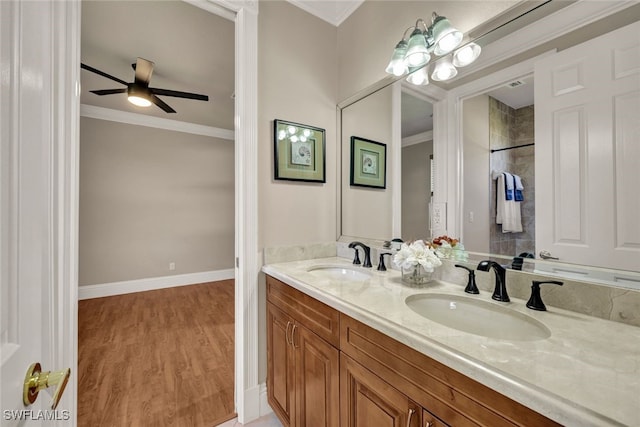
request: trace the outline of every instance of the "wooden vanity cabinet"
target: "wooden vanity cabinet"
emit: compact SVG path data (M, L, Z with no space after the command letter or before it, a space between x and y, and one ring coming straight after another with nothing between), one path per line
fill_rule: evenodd
M446 427L500 427L559 426L559 424L376 330L267 275L267 390L268 402L285 427Z
M400 391L425 409L423 423L431 422L433 426L448 425L458 427L501 427L560 426L557 423L454 370L360 322L343 314L341 314L341 352L368 369L393 388Z
M340 427L339 410L340 405L339 388L339 350L333 343L339 343L339 312L268 276L267 282L267 395L269 403L280 419L284 426Z

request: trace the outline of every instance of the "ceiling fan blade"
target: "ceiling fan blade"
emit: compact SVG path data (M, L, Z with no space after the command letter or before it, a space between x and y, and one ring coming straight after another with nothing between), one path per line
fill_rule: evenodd
M150 101L162 109L167 113L176 113L176 111L167 104L164 102L159 98L153 94L152 93L150 97L149 98Z
M127 92L127 88L123 88L121 89L115 89L97 90L93 90L89 92L96 94L97 95L108 95L112 94L125 93Z
M135 70L135 83L145 86L148 86L153 71L154 63L143 58L138 57L134 68Z
M206 95L197 94L193 93L177 91L164 89L154 88L149 88L150 91L156 95L167 96L186 98L195 100L208 101L209 97Z
M117 82L122 84L126 86L128 83L118 78L92 67L85 64L81 63L81 68L86 70L97 74Z

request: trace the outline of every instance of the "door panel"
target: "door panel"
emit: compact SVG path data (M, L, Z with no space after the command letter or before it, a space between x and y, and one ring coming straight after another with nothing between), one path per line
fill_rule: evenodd
M289 343L289 336L292 322L290 318L272 304L268 302L267 307L267 353L268 357L267 364L267 393L269 404L278 415L285 426L292 425L293 406L294 402L293 375L293 369L294 359L293 348Z
M315 334L302 326L298 325L292 333L292 339L296 352L296 379L297 401L296 410L298 422L297 426L334 427L339 427L339 408L340 404L339 391L339 351Z
M360 365L342 353L340 361L341 380L341 427L369 427L373 426L388 427L404 427L408 425L412 427L421 427L422 410L406 396ZM411 420L410 424L407 423L409 416Z
M44 328L43 320L48 318L52 271L52 196L50 123L51 88L48 76L52 66L47 37L53 7L47 2L2 2L0 4L0 51L3 75L0 81L1 131L0 174L2 178L0 186L0 219L1 301L0 334L2 409L12 411L46 408L48 398L42 397L27 408L23 403L22 394L25 375L31 363L42 362L45 369L50 369L50 359L46 357L48 332ZM18 412L2 413L2 425L16 425L19 418L26 419L26 425L36 424L27 414Z
M640 32L640 22L625 27L543 59L535 66L536 204L536 252L547 251L565 262L636 271L640 261L640 192L640 169L637 162L640 156L640 41L637 36Z

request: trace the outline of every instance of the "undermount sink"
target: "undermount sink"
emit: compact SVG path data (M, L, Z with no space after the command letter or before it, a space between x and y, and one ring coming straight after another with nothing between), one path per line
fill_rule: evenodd
M406 298L405 302L408 307L422 317L454 329L473 334L491 338L518 341L534 341L548 338L551 334L550 330L543 324L534 318L498 304L467 297L443 294L416 294Z
M316 266L310 267L307 271L319 276L333 280L346 281L364 281L370 279L372 273L357 267L341 266L325 265Z

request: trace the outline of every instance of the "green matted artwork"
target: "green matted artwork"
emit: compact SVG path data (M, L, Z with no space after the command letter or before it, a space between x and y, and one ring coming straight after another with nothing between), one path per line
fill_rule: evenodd
M287 180L325 183L325 129L277 119L274 122L274 178L278 180Z
M386 189L386 145L381 143L358 137L352 135L351 143L350 185Z

